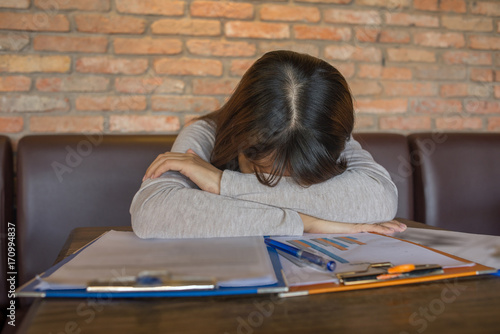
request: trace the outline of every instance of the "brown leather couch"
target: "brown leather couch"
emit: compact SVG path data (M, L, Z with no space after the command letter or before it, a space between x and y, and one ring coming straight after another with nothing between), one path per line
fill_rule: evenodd
M500 133L421 133L413 134L408 137L412 155L412 165L414 169L415 191L415 220L431 225L453 230L468 232L500 235Z
M53 263L71 230L77 227L90 226L114 226L130 224L129 206L133 196L139 187L146 168L157 155L170 149L176 136L169 135L42 135L23 137L19 143L17 153L17 220L18 269L21 284L46 269ZM500 133L490 134L458 133L421 133L408 136L390 133L356 133L355 137L389 172L398 189L399 197L398 217L410 219L453 230L500 235ZM13 163L11 146L7 137L0 135L0 226L2 234L1 262L4 269L6 264L5 232L7 223L13 221ZM0 279L0 305L5 312L7 291L5 270Z
M94 135L51 135L49 136L28 136L21 139L18 146L17 183L17 219L19 234L19 246L20 280L24 282L47 268L53 263L70 232L74 227L93 226L113 226L130 225L129 207L134 194L139 189L144 172L157 155L170 149L176 136L146 135L127 136L123 135L112 136Z
M161 135L107 135L103 136L65 135L27 136L19 141L17 171L17 215L20 273L22 282L51 266L72 228L86 226L113 226L130 224L129 207L132 197L139 187L144 173L149 164L158 154L169 150L176 137ZM421 221L455 230L470 228L465 219L457 225L457 215L448 217L448 213L429 209L439 206L455 208L456 212L465 209L474 212L471 220L482 211L487 212L493 218L486 226L472 225L472 231L500 235L500 213L494 208L499 198L499 134L477 135L479 142L473 134L449 134L448 140L440 141L434 139L437 148L430 154L417 161L421 142L428 142L424 134L405 135L386 133L359 133L354 136L390 173L399 191L398 217ZM448 150L452 150L438 164L443 167L447 164L469 176L461 178L477 182L479 176L474 174L488 174L477 186L472 199L468 194L471 186L466 183L451 183L442 181L455 178L447 168L437 170L426 167ZM476 163L477 157L472 159L461 156L453 158L449 155L462 148L468 152L469 147L475 154L484 149L483 157L489 157L486 162ZM478 209L469 209L462 201L471 201ZM463 141L474 140L469 145L456 140L463 137ZM494 168L482 168L496 160ZM428 190L441 188L439 193ZM491 197L488 201L479 199Z

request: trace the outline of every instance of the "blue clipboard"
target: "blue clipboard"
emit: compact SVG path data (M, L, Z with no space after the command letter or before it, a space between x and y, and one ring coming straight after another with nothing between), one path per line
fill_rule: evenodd
M94 242L94 240L76 252L68 256L64 259L50 268L42 274L34 278L17 289L15 293L16 297L47 298L104 298L109 299L113 298L174 297L197 297L218 296L241 295L246 295L287 292L288 288L282 267L279 259L279 255L275 249L271 247L267 247L268 254L274 269L277 282L271 285L244 287L218 287L215 285L209 288L203 289L204 288L185 289L169 291L90 291L88 289L53 289L41 290L36 288L40 282L44 278L49 276L80 253L83 250Z

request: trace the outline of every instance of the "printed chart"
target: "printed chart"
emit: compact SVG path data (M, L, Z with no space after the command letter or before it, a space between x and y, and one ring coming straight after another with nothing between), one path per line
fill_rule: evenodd
M365 270L372 263L390 262L394 265L411 264L436 264L446 267L456 267L467 266L471 264L450 258L416 245L398 239L371 233L362 233L351 235L339 235L305 234L301 237L272 237L276 240L321 256L328 260L334 260L337 265L333 273L320 270L299 261L291 256L280 253L280 257L284 272L290 286L314 284L338 281L334 273Z

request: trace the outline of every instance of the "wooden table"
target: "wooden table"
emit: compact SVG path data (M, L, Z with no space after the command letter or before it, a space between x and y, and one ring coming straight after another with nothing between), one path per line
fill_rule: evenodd
M375 333L500 333L500 277L488 275L478 277L439 281L428 283L279 299L273 295L199 298L100 299L40 299L35 301L17 333L45 333L49 334L76 333L216 333L220 334L231 333ZM111 228L80 228L73 231L60 254L60 260ZM427 227L422 224L404 221L413 227ZM122 227L116 230L130 230Z

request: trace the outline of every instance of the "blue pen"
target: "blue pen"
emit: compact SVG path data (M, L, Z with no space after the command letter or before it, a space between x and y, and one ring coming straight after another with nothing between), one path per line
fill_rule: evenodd
M334 272L336 265L335 261L329 260L322 257L301 249L291 246L285 244L269 238L265 238L265 244L282 251L310 264L317 266L325 270Z

